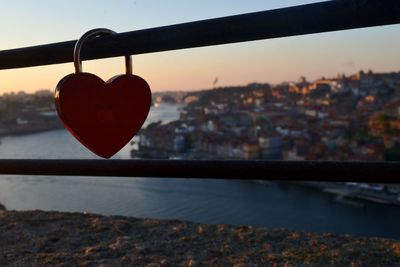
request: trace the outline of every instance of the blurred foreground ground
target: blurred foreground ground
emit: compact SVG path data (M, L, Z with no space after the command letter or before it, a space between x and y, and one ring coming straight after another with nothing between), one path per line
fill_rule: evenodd
M152 266L302 266L400 266L400 241L376 238L362 238L345 235L305 233L281 229L267 229L242 226L218 225L208 225L172 220L139 219L130 217L112 216L103 216L91 214L47 212L37 211L0 211L0 266Z

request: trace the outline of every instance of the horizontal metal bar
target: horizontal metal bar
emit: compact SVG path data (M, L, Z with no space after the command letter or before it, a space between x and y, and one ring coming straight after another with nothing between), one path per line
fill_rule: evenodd
M122 33L89 42L82 50L82 59L94 59L147 53L231 43L315 33L385 25L400 23L400 7L399 0L337 0L286 8L194 22ZM75 40L65 42L8 50L0 51L0 69L7 69L72 62Z
M188 178L223 179L246 179L269 180L298 181L322 181L345 182L386 183L400 184L400 162L361 162L313 161L239 161L209 160L10 160L2 159L0 163L0 174L35 175L80 176L143 177Z

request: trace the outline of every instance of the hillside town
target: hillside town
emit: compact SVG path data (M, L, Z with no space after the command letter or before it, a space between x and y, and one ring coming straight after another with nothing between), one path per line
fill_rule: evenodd
M22 91L18 92L4 93L0 98L0 136L11 135L17 135L26 134L56 129L63 127L58 117L54 103L54 94L48 90L39 90L34 93L27 93Z
M361 71L351 76L339 75L334 78L323 78L310 82L303 76L296 82L284 83L276 85L253 83L245 86L217 88L193 92L180 91L154 94L153 100L155 108L160 103L181 103L180 118L169 123L159 122L152 123L140 131L137 149L132 151L132 156L143 158L209 159L320 160L400 160L400 73L377 73ZM55 109L52 92L48 90L41 90L31 94L23 92L3 94L0 98L0 135L27 133L58 128L62 127Z
M255 83L240 87L228 87L189 93L177 100L185 103L180 113L180 119L169 123L158 122L150 124L139 135L138 150L132 150L132 157L182 159L234 159L257 160L329 160L396 161L400 160L400 73L377 73L361 71L351 76L339 75L334 78L322 78L311 82L302 77L296 82L275 85ZM400 186L394 185L312 183L307 185L317 187L326 192L334 194L338 201L359 205L350 199L361 199L386 204L400 204ZM159 96L158 101L163 103L163 98Z
M137 151L133 151L133 155L152 157L196 159L219 159L314 160L400 160L400 73L390 73L376 74L371 71L361 72L350 76L339 75L335 78L322 78L312 82L303 77L297 82L274 85L254 83L241 87L231 87L200 91L186 94L179 100L186 104L180 114L180 119L166 124L160 122L152 123L141 132Z

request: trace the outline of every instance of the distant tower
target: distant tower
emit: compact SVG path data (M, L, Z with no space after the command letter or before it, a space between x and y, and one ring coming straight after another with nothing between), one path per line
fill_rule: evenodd
M298 81L299 83L303 84L307 83L307 80L305 76L301 76Z

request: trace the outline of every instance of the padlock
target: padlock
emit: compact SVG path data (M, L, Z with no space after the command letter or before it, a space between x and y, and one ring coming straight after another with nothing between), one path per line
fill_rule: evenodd
M88 40L116 33L107 29L95 29L86 33L77 41L74 51L74 61L75 73L65 76L58 84L55 90L55 104L60 118L67 130L86 147L93 152L101 157L108 158L112 156L128 143L140 129L147 118L151 103L151 91L149 86L145 80L138 76L132 74L132 61L130 55L125 57L126 74L116 76L105 82L97 76L90 73L82 72L82 66L80 57L82 45Z

